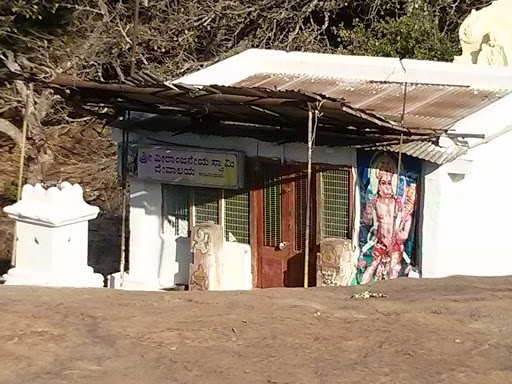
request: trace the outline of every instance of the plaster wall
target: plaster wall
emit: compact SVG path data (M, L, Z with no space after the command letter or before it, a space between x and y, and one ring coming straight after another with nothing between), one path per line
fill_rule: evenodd
M251 250L249 245L230 242L224 242L220 260L221 260L221 290L248 290L252 289L251 258Z
M81 269L87 266L88 223L87 221L56 228L53 234L53 247L59 251L54 261L55 262L55 266L59 268L61 273L69 273L75 269Z
M251 138L237 137L224 137L212 135L203 135L192 133L175 134L167 132L136 132L130 133L130 142L140 144L181 146L238 151L243 152L248 157L258 157L280 159L288 161L307 162L307 145L304 143L288 143L279 145ZM319 147L314 148L312 158L313 162L337 165L345 165L356 166L356 150L351 148L339 147ZM113 129L113 139L119 143L122 141L121 130L117 129Z
M47 260L40 255L51 255L53 247L52 236L52 228L43 226L36 226L32 224L22 222L18 222L16 227L17 233L16 250L17 254L27 255L28 257L18 258L16 265L19 268L25 269L29 271L40 271L44 273L51 273L52 269L52 265L51 260Z
M163 271L160 271L162 254L164 253L164 242L161 235L161 206L162 202L160 184L131 179L130 182L130 246L129 269L129 281L144 283L150 287L155 289L159 287L159 277ZM174 255L168 255L171 259Z
M423 277L441 277L451 275L495 276L512 274L512 252L506 241L511 234L508 226L512 212L512 207L508 202L507 196L512 187L512 181L508 176L511 162L508 157L512 146L512 132L508 132L487 143L472 148L464 158L440 167L428 164L424 168L424 202L422 236L422 267ZM512 116L509 111L512 106L512 98L508 96L503 99L457 123L455 129L461 132L471 133L482 132L489 136L503 131L512 124ZM463 162L471 166L458 167ZM474 144L479 140L470 140Z

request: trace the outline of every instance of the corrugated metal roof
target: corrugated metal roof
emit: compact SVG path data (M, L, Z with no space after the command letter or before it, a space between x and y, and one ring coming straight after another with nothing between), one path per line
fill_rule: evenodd
M403 109L405 87L403 83L366 81L347 79L268 73L258 73L232 85L242 87L259 87L277 90L300 90L305 92L319 94L338 99L342 98L352 107L375 113L392 121L400 122ZM509 94L510 91L483 90L460 86L421 84L407 84L404 120L403 125L409 128L434 129L445 129L453 126L455 122L470 115Z
M442 147L431 142L420 141L411 142L402 144L401 149L402 153L413 157L431 162L440 165L448 163L465 154L469 149L467 146L457 145L446 147ZM399 153L400 151L400 144L394 144L392 145L382 145L374 146L366 149L388 151Z

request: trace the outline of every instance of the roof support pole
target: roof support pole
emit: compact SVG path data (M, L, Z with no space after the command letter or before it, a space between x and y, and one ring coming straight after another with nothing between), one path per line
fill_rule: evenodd
M395 239L397 232L397 220L398 214L401 214L401 208L398 208L397 202L400 184L400 177L402 158L403 135L401 135L400 138L397 169L397 180L396 193L394 196L394 207L392 227L392 239ZM389 273L391 275L391 269Z
M128 202L127 179L127 174L128 170L127 168L128 156L129 138L129 134L128 130L124 127L122 136L121 159L121 166L122 188L122 210L121 233L120 256L120 279L121 277L120 287L122 288L124 284L124 280L126 259L126 243L127 221L127 206Z
M400 213L401 215L401 208L398 207L397 203L400 184L400 177L402 158L403 134L401 134L400 137L398 156L397 171L397 179L396 194L393 195L394 201L393 217L392 226L392 238L394 242L397 231L397 218ZM404 122L406 107L407 87L407 83L404 83L403 102L401 118L400 125L403 126ZM389 268L388 278L392 272Z
M399 179L401 170L402 154L403 136L402 134L400 137L399 149L398 158L397 170ZM398 179L398 183L399 185L399 181ZM397 187L398 189L398 184Z
M121 234L120 259L120 269L121 281L120 286L122 287L124 283L125 268L126 260L126 246L127 218L127 193L128 195L127 186L127 165L128 157L129 135L127 129L123 129L122 142L122 198L122 211ZM130 76L134 76L135 72L137 46L140 0L135 0L132 46L130 69ZM148 2L145 0L145 4Z
M313 130L313 114L315 114L315 122L317 119L317 110L312 110L310 105L308 115L308 126L307 169L306 203L306 217L305 240L304 276L304 287L307 288L309 284L309 267L310 245L310 236L311 214L311 195L312 173L312 154L314 137Z

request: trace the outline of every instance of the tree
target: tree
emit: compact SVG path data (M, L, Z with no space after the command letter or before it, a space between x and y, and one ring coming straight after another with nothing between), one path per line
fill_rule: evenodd
M179 0L152 0L149 7L141 8L138 64L138 68L147 68L173 78L198 69L205 65L250 47L399 57L451 61L458 49L458 27L471 8L487 5L490 0L322 0ZM134 1L110 0L8 0L1 5L0 46L28 54L43 64L51 64L57 69L74 75L107 80L123 78L127 73L130 61L132 17Z

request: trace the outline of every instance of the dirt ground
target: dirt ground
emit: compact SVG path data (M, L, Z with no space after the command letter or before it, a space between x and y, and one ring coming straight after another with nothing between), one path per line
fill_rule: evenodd
M244 292L133 292L105 289L59 289L0 286L0 383L110 383L217 383L222 384L283 383L512 383L512 278L454 278L433 280L402 279L349 288L273 289ZM389 297L364 299L351 298L352 294L366 289Z

